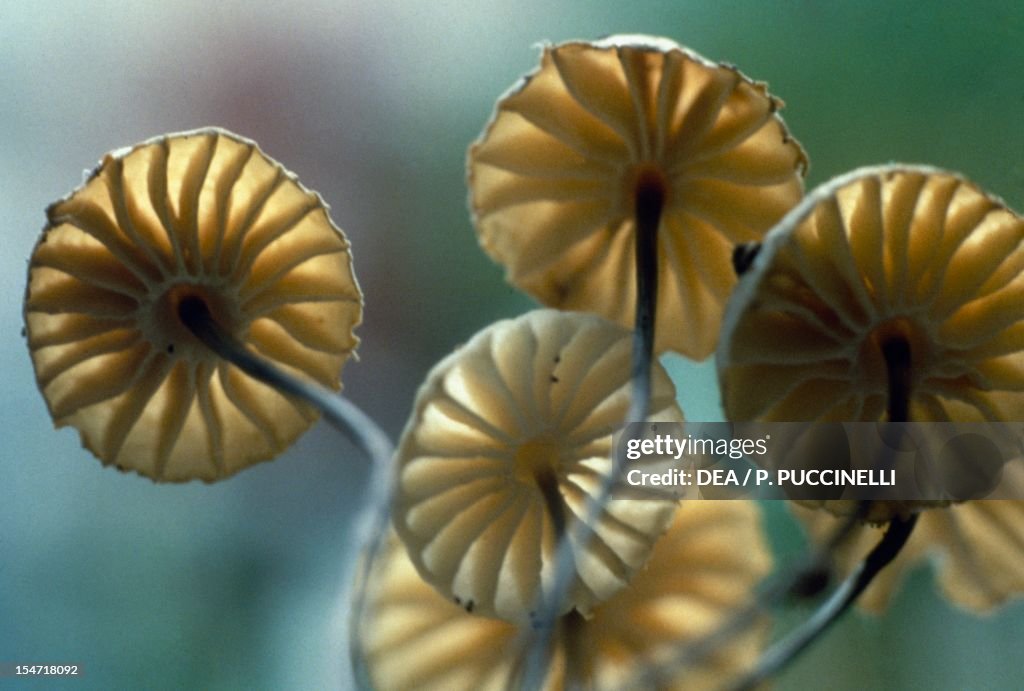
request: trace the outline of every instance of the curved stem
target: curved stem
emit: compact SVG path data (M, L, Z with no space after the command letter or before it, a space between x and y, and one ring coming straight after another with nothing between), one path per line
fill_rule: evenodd
M918 514L905 519L897 517L891 521L882 539L861 563L833 593L831 597L800 626L787 637L777 643L763 655L754 669L732 687L738 690L753 688L780 671L803 651L844 613L871 583L877 574L895 558L906 543L918 519ZM887 415L890 423L904 423L910 420L909 406L911 391L911 348L907 340L899 335L885 339L880 345L886 365L888 390ZM868 514L872 501L863 501L858 504L858 517Z
M329 422L345 435L354 445L375 462L384 459L390 461L392 445L386 434L369 417L353 404L335 392L309 381L299 379L279 368L271 362L251 351L222 329L213 318L206 303L199 297L187 297L180 302L179 317L195 336L218 355L236 366L250 376L273 387L277 390L303 400L319 410Z
M908 539L917 521L919 515L915 514L906 519L895 518L889 525L884 536L853 573L837 588L829 599L808 619L787 637L770 648L761 658L755 668L732 687L736 691L754 688L780 671L838 619L866 589L881 570L896 557Z
M758 617L789 596L804 596L808 582L820 581L819 576L826 567L829 556L840 544L846 540L867 514L871 501L861 501L854 513L846 517L820 546L811 550L786 571L765 579L750 602L732 613L713 631L697 640L681 645L663 664L648 666L624 681L623 688L647 688L668 684L671 673L694 666L711 656L721 647L755 623Z
M919 517L915 514L905 519L897 517L890 522L885 534L878 544L827 600L797 629L769 649L761 658L756 667L733 687L737 690L753 688L781 670L804 650L845 612L870 584L878 573L894 559L906 543ZM911 347L903 336L894 336L884 340L880 346L886 364L888 392L887 413L890 424L909 422L909 404L911 392ZM860 502L858 511L866 514L872 502Z
M297 378L250 350L219 326L212 316L205 302L197 297L187 297L179 304L179 318L196 337L217 354L254 378L313 406L358 449L372 461L372 471L369 504L373 512L368 521L360 530L363 536L364 556L357 573L351 608L352 631L357 631L365 603L364 598L370 570L387 532L392 493L391 461L393 454L393 445L386 433L363 411L339 394L312 382ZM350 657L356 679L364 685L368 682L364 658L356 637L350 639Z
M631 372L631 400L625 422L643 422L649 415L657 301L658 267L657 257L658 239L657 235L664 203L664 187L660 178L641 176L637 183L635 203L635 244L636 300ZM554 584L548 593L542 593L533 630L529 633L521 689L539 689L547 675L551 657L550 652L557 614L571 586L575 569L575 553L586 548L593 535L593 527L621 474L623 459L613 450L611 467L595 495L588 501L583 520L577 520L557 541ZM564 616L574 616L573 611Z

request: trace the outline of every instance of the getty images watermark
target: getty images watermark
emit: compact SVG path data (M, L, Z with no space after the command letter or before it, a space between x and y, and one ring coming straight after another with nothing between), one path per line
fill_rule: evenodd
M633 423L616 435L615 448L623 462L623 482L630 487L681 496L700 496L720 498L844 499L914 501L955 501L986 498L1024 499L1024 423Z

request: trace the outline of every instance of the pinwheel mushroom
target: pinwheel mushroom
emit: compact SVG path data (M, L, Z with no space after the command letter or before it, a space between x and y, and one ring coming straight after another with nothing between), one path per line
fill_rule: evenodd
M957 175L926 167L890 166L857 170L816 189L772 231L729 303L717 360L725 413L730 420L880 420L955 421L1024 419L1024 337L1024 221L1000 202Z
M571 519L585 519L587 506L612 465L612 435L621 428L630 400L630 332L595 315L541 310L491 325L433 368L423 385L396 452L397 482L393 522L420 574L450 600L471 611L520 622L534 617L540 591L550 589L556 568L555 549L559 539L574 539L565 527ZM656 538L663 532L676 505L672 498L617 484L593 526L594 536L583 546L574 544L575 572L565 608L585 612L626 584L632 572L643 564ZM655 369L650 421L682 422L672 382L659 364Z
M543 689L593 688L598 689L650 688L639 680L658 679L657 689L720 689L730 678L753 663L764 640L765 629L758 624L727 640L707 658L678 669L672 664L673 652L710 634L750 598L753 587L769 572L771 561L755 503L739 501L686 501L679 507L666 534L657 542L645 567L636 573L628 586L597 606L589 620L573 613L562 619L554 641L555 649ZM522 668L517 652L522 631L515 624L470 612L443 597L420 578L400 542L392 537L371 569L367 585L366 614L353 631L372 686L384 690L415 689L513 689Z
M725 413L731 420L803 420L1024 421L1024 221L1001 202L958 175L928 167L892 165L858 170L828 183L809 195L768 236L728 306L717 360ZM866 593L867 606L879 609L908 565L927 554L943 554L941 581L951 600L971 608L988 609L1024 591L1021 517L1024 501L968 501L941 508L947 501L872 502L863 518L871 522L918 521L903 550ZM847 569L861 559L882 532L865 524L839 552L839 562ZM814 535L824 540L839 523L828 512L799 510ZM800 501L842 516L858 509L856 501Z
M218 328L292 374L338 390L342 366L358 344L352 330L361 320L361 294L352 272L348 242L329 218L324 201L250 141L221 129L206 129L159 137L107 155L79 188L47 209L48 222L31 257L25 307L26 334L38 382L56 425L78 427L84 445L104 462L162 481L217 480L280 453L315 421L315 410L248 376L210 350L184 323L184 317L212 319Z
M482 248L505 268L508 280L547 305L564 309L592 311L632 328L638 290L635 284L638 241L651 260L646 269L657 297L655 351L671 350L702 360L714 350L725 301L736 280L729 261L735 244L759 239L801 198L807 158L776 113L782 103L733 67L714 63L666 39L625 35L592 42L575 41L544 47L539 69L522 80L499 100L494 116L468 154L470 203Z
M1018 385L1024 378L1024 221L1001 202L955 174L924 167L888 166L862 169L832 181L809 195L769 236L729 303L718 360L726 416L735 420L881 420L890 406L890 370L897 350L906 355L905 413L913 420L1024 420L1024 394Z

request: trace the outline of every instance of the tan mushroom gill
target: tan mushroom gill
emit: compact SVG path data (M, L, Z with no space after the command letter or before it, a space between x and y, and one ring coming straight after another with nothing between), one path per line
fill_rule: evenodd
M854 171L816 189L771 232L729 304L717 361L725 414L731 420L826 420L963 421L1024 419L1024 398L1018 382L1024 381L1023 301L1024 222L1002 203L959 176L929 167L892 165ZM873 506L871 517L878 521L916 508L898 504ZM830 509L848 512L856 502L825 502Z
M107 155L79 189L47 209L48 221L30 262L25 312L26 332L38 381L56 425L78 427L84 444L104 462L160 480L219 479L283 451L318 417L314 409L245 374L201 342L183 320L182 314L206 314L216 330L242 343L295 377L338 390L341 368L359 342L352 332L361 319L361 294L352 272L348 241L329 219L325 203L250 141L221 129L206 129L161 137Z
M508 280L544 304L562 309L591 311L631 328L636 320L635 306L646 291L658 302L650 317L660 324L654 336L654 351L672 350L698 360L713 352L726 299L736 280L728 262L734 244L758 239L801 198L807 158L776 112L782 103L733 67L712 62L665 38L622 34L593 42L573 41L544 47L539 68L510 89L498 102L493 117L468 153L470 204L482 248L505 268Z

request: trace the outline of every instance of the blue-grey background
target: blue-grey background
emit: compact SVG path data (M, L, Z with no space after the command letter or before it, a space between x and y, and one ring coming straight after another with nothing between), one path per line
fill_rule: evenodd
M52 430L20 333L26 261L50 203L68 192L105 151L169 131L219 124L256 140L331 204L336 222L348 233L367 306L359 359L345 370L346 392L395 435L405 422L416 387L431 364L488 322L529 308L479 250L465 209L464 155L503 90L536 63L535 43L624 32L662 33L716 60L732 61L787 102L783 116L811 156L810 185L860 165L891 161L925 162L961 171L1017 208L1024 206L1024 12L1017 3L745 1L553 3L549 0L244 2L0 1L0 359L3 363L0 451L0 662L82 662L85 678L44 684L61 688L347 688L344 623L356 516L366 485L365 463L330 429L319 424L285 455L217 485L161 486L99 466L71 430ZM934 593L929 573L920 571L883 621L850 616L782 678L779 688L1019 688L1024 607L1019 603L993 618L979 619L953 610ZM690 419L712 419L718 414L713 371L669 359ZM797 532L778 505L769 508L776 545L782 553L799 549ZM43 687L38 683L0 678L0 688Z

